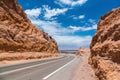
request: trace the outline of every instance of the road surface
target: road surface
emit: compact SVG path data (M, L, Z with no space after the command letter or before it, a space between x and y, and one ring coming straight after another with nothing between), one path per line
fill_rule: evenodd
M0 80L70 80L73 78L71 78L73 74L73 72L77 64L79 63L80 59L75 56L76 55L70 54L66 54L59 58L50 59L46 60L41 60L30 62L18 64L6 66L1 66L0 69Z

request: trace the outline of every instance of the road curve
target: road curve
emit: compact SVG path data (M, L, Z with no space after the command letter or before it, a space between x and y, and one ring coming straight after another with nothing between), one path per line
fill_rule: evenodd
M67 55L62 56L64 57L57 58L46 60L42 60L36 61L25 63L13 65L8 66L4 66L0 67L0 80L42 80L44 79L49 80L49 77L53 76L55 73L56 72L61 69L63 68L72 62L76 57L73 55L65 54ZM57 77L56 80L58 80ZM54 78L53 80L55 80Z

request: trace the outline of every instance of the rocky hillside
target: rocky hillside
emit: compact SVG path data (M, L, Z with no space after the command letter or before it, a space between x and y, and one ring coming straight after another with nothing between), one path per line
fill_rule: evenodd
M81 48L77 51L76 55L81 56L79 55L86 54L90 54L90 49L85 48Z
M116 8L118 9L114 9L110 12L101 17L101 18L98 24L97 28L97 32L93 38L92 41L90 48L91 48L91 55L89 63L92 65L95 71L95 73L99 80L120 80L120 8Z
M57 43L56 42L53 38L46 33L42 31L33 25L28 19L26 15L20 6L18 5L17 0L0 0L0 51L4 52L7 51L29 51L46 52L57 53L58 51Z

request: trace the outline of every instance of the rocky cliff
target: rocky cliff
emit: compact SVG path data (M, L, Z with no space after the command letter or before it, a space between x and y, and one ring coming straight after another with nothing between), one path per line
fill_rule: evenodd
M0 51L29 51L44 52L57 53L58 51L58 49L56 41L50 36L46 33L42 31L32 24L28 19L26 15L20 6L18 5L17 0L0 0Z
M92 65L95 71L95 73L99 80L120 80L120 8L116 8L118 9L114 9L110 12L101 17L101 18L98 24L97 28L97 32L93 38L91 44L90 48L91 50L91 55L89 63Z

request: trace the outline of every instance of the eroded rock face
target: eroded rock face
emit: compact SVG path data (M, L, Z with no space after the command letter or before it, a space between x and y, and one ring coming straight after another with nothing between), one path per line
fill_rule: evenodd
M77 51L76 55L80 56L81 55L86 54L90 54L90 49L85 48L81 48Z
M93 38L91 44L90 49L91 47L91 55L89 63L92 65L95 70L96 76L97 76L99 80L120 80L120 8L116 8L118 9L114 9L110 12L101 17L101 18L98 24L97 29L98 27L97 32Z
M33 51L44 52L48 52L57 53L58 51L58 49L56 41L50 36L46 33L42 31L32 24L28 19L26 15L20 6L18 5L17 0L0 0L0 51Z

